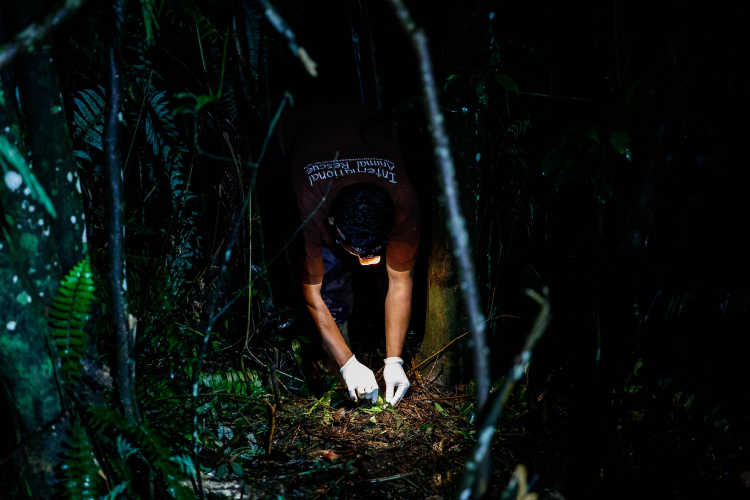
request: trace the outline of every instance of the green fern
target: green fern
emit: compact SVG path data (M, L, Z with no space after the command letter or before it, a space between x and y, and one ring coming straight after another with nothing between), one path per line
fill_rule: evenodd
M146 133L147 142L151 145L155 156L166 162L170 161L169 154L172 148L169 143L177 139L177 130L173 120L172 115L168 107L169 102L165 97L167 91L158 91L152 87L148 89L146 102L148 106L148 112L146 115L144 125Z
M57 476L60 480L57 486L61 498L75 500L100 499L99 488L102 484L99 474L100 469L96 462L92 445L86 433L81 426L75 425L71 430L67 441L62 445L68 450L62 454L62 461L60 465L60 470Z
M132 423L117 412L106 408L98 407L90 407L88 411L90 418L89 425L98 432L118 434L121 438L120 448L126 440L129 444L128 449L138 448L139 453L159 476L171 497L177 500L194 500L194 494L181 482L188 474L194 474L195 468L186 466L187 458L180 454L173 455L170 447L157 430L148 423L140 424Z
M261 35L261 25L264 15L259 2L244 2L245 23L245 27L248 46L247 56L250 67L256 75L260 72L260 67L261 42L263 38Z
M262 385L260 377L256 370L251 370L245 373L241 371L230 371L223 373L201 374L200 379L201 385L208 387L214 391L231 393L241 395L248 395L261 394L266 392Z
M56 295L52 301L52 306L49 313L51 317L50 324L51 334L58 351L63 375L71 382L77 383L81 376L81 365L80 360L84 357L88 339L88 335L84 331L84 325L90 317L95 288L88 255L71 270L67 276L63 279Z
M104 88L99 85L98 92L92 89L88 89L78 92L78 96L74 100L76 107L74 114L74 122L76 128L73 139L80 139L99 150L102 150L102 140L104 120L104 114L105 102L103 97L104 93Z

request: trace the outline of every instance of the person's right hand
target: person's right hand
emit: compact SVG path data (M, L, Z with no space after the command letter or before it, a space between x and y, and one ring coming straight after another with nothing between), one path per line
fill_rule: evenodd
M353 355L340 370L343 378L346 384L351 398L355 401L360 397L364 396L365 399L370 399L374 404L378 399L378 386L373 372L368 368L357 361L356 356Z

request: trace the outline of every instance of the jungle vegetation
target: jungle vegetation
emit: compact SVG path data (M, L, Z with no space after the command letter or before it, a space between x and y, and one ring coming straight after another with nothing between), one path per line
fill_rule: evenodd
M750 331L745 183L744 17L717 4L617 2L595 4L459 2L440 7L428 2L217 0L3 0L0 7L0 410L0 498L131 499L140 498L549 498L740 498L750 486L748 378L742 339ZM367 102L379 107L397 129L412 183L420 199L423 237L415 277L414 309L406 349L412 389L400 404L352 404L337 377L303 369L313 340L303 321L288 252L298 228L289 189L279 171L273 131L285 109L319 102ZM363 362L375 369L383 356L382 269L362 269L355 277L355 312L349 332Z

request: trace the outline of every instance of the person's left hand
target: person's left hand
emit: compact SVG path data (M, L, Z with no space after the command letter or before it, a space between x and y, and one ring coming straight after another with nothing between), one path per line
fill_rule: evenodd
M410 383L402 366L403 360L397 357L389 357L384 360L385 366L383 374L384 380L386 384L386 402L394 406L401 400L410 387Z

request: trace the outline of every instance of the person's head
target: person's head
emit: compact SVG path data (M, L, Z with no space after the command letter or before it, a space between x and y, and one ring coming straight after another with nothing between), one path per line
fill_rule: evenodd
M356 183L345 187L338 193L333 202L327 219L332 226L333 235L337 242L346 250L359 257L360 263L364 264L377 263L387 241L395 222L395 206L387 191L380 187L365 183Z

